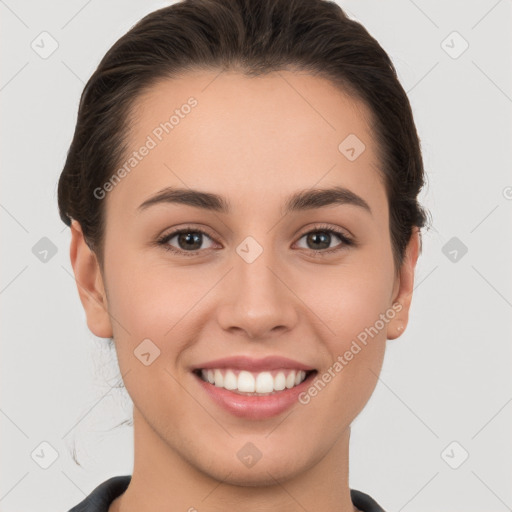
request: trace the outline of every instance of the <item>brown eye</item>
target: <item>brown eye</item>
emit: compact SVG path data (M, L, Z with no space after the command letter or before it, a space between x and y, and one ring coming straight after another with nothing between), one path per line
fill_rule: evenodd
M176 230L160 238L157 243L162 246L167 250L186 255L193 255L201 250L201 248L206 249L212 248L210 247L203 248L204 238L205 237L210 240L212 239L208 234L201 230L194 228L181 228L183 229ZM172 239L176 239L175 245L171 244Z
M300 248L309 249L319 255L330 254L344 249L349 246L355 245L353 241L343 233L329 227L321 227L310 231L301 236L301 240L305 238L306 247L302 247ZM337 239L342 242L333 246L330 244Z
M197 232L182 232L174 236L177 237L177 242L180 247L178 248L183 249L197 250L200 248L202 241L202 234Z
M316 231L306 235L306 243L310 246L308 247L315 250L322 249L326 249L330 247L330 243L332 239L332 235L330 233L323 231Z

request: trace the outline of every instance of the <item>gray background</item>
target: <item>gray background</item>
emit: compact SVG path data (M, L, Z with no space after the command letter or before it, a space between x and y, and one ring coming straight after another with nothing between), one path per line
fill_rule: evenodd
M424 250L419 260L410 323L403 337L389 342L383 369L373 397L352 426L350 486L371 494L388 511L512 511L511 260L511 217L512 201L511 148L512 135L511 0L459 1L339 1L351 17L360 20L391 56L411 101L423 148L428 184L420 199L433 215L433 230L424 233ZM119 377L115 359L87 328L69 260L70 232L58 218L56 187L74 129L79 97L84 85L108 48L145 14L168 3L154 1L0 1L2 57L0 87L2 143L0 218L2 233L2 268L0 287L2 319L0 428L1 440L0 511L67 511L107 477L132 473L132 427L113 428L131 413L131 400L115 387ZM54 53L44 59L30 45L52 49L44 30L59 44ZM76 466L70 455L74 448L83 467Z

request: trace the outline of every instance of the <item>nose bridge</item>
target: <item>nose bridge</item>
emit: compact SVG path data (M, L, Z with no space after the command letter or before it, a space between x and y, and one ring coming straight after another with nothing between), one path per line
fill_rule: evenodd
M241 289L239 291L241 296L256 303L261 300L270 305L279 299L282 294L282 284L277 278L275 274L281 266L276 257L276 252L272 245L272 236L268 235L264 237L259 237L260 242L252 236L248 236L237 246L236 250L237 258L235 258L235 277Z
M238 328L244 330L249 337L262 337L277 327L284 328L290 328L295 319L293 295L285 284L286 280L285 276L279 277L280 271L283 267L278 260L276 251L272 246L272 236L268 235L258 237L262 243L254 237L248 236L236 247L233 257L233 270L230 274L230 284L226 289L230 296L225 298L224 305L220 319L223 327L228 329Z

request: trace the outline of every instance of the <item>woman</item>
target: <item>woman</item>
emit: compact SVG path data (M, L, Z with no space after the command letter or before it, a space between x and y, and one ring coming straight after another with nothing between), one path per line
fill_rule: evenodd
M359 23L349 19L335 3L318 0L186 0L147 15L109 49L82 93L76 130L58 186L60 217L71 229L71 262L90 331L114 345L126 388L133 402L134 464L132 475L116 476L104 482L71 511L120 512L172 510L382 511L381 505L366 493L348 488L349 427L372 395L383 360L386 340L400 337L406 326L426 213L416 200L424 182L422 156L410 104L387 54Z

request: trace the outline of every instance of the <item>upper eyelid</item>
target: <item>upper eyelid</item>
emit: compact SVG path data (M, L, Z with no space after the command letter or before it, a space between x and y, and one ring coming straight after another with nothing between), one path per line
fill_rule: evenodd
M321 231L326 231L331 232L336 236L348 239L351 243L355 243L354 236L350 233L348 234L344 232L347 229L339 227L335 228L324 223L321 223L316 226L311 226L298 233L299 239L312 232ZM160 236L157 240L166 240L166 244L168 242L176 236L183 232L199 232L209 237L214 243L218 243L215 236L209 233L208 229L191 225L173 229L168 233ZM192 253L195 251L186 251ZM202 250L198 249L199 253Z
M206 228L190 226L184 226L186 227L172 229L166 234L159 236L158 239L171 239L183 232L199 232L206 235L214 241L215 237L211 234L209 232Z

